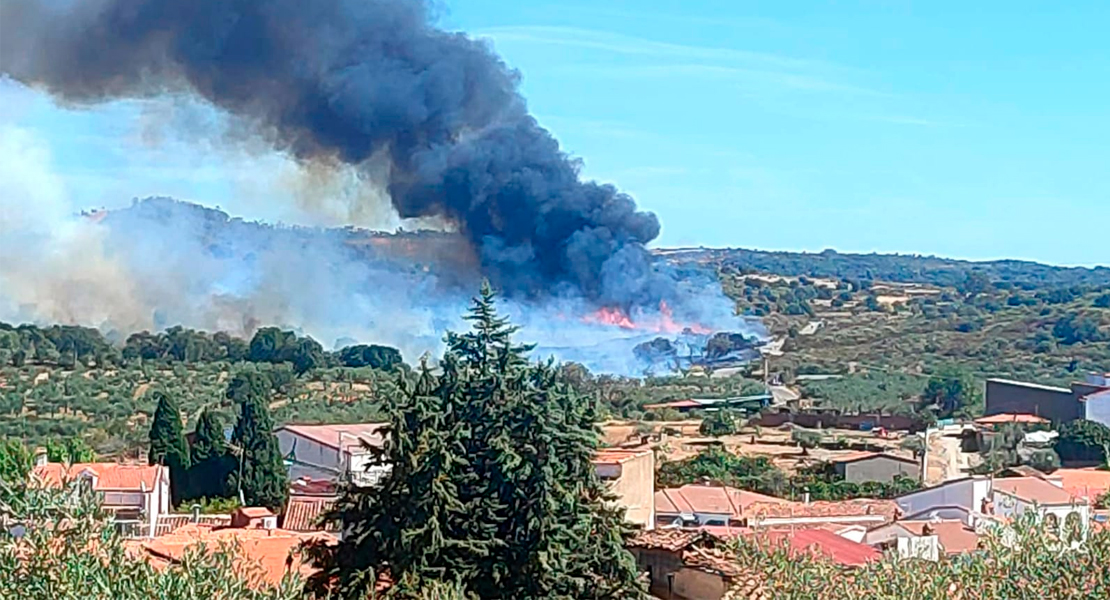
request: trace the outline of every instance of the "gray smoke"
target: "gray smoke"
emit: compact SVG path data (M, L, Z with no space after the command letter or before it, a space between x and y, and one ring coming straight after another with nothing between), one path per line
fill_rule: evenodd
M3 0L0 4L0 72L75 105L175 93L194 94L240 120L275 149L305 164L387 164L385 188L401 218L438 217L451 223L467 238L485 273L499 287L517 298L576 295L604 305L653 306L663 299L682 309L672 278L659 272L643 246L660 233L655 215L638 211L633 200L613 187L580 180L577 163L561 151L556 140L534 120L518 90L518 77L482 42L434 27L427 4L420 0L88 0L73 1Z

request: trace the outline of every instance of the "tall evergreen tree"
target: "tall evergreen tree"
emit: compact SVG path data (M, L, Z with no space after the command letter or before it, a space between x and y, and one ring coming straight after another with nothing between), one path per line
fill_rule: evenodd
M192 462L189 473L190 492L193 498L215 498L232 496L227 487L227 480L236 464L235 457L230 454L224 435L222 424L214 411L205 408L199 417L190 451Z
M268 410L269 382L258 373L239 373L229 382L228 397L239 403L240 413L232 435L231 447L237 454L237 462L229 477L229 489L237 492L241 490L244 504L251 506L262 506L277 510L283 507L288 494L287 474L276 438L273 434L273 422Z
M176 401L173 396L160 391L153 394L157 399L157 405L149 433L150 448L148 456L149 464L165 465L169 468L171 485L171 495L174 505L178 504L181 500L190 496L188 472L191 463L189 449L184 436L181 414Z
M401 597L416 597L431 584L455 586L469 596L486 599L545 598L617 599L645 597L632 556L623 548L628 532L621 510L607 508L605 490L591 462L597 443L594 406L559 382L552 364L529 365L525 355L531 348L512 343L515 327L496 313L493 292L486 284L466 317L473 325L471 332L447 335L447 348L437 376L424 364L413 380L401 379L401 394L387 406L390 424L378 461L392 468L378 487L349 487L330 515L347 533L337 547L316 546L311 550L321 570L309 583L315 593L363 599L379 575L387 569Z

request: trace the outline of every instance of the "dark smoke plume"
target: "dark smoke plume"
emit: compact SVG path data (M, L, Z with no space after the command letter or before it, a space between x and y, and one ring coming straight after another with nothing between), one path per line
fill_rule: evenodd
M454 222L474 246L486 273L506 292L527 297L568 290L604 304L647 305L670 296L670 282L657 274L643 245L659 235L658 221L613 187L580 180L577 166L530 114L518 90L518 77L482 42L436 28L422 0L82 0L68 1L1 0L0 5L0 71L69 103L83 104L172 93L195 94L245 122L277 149L305 163L336 161L357 166L374 157L388 160L391 201L402 217L439 216Z

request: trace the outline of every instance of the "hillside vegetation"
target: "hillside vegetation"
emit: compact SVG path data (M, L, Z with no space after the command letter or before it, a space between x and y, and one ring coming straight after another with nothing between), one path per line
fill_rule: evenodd
M668 255L668 261L697 264L717 269L726 293L735 300L738 312L763 316L773 334L783 337L784 367L792 373L850 373L870 371L928 374L944 365L958 363L981 378L995 376L1062 384L1080 377L1086 371L1110 371L1110 270L1055 267L1018 261L970 262L917 256L775 253L740 250L704 250Z

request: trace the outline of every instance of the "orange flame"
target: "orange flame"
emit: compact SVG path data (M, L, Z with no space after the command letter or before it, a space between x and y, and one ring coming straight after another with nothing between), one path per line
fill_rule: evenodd
M675 321L672 311L665 301L660 301L658 315L651 315L647 320L635 321L624 311L618 307L603 307L582 319L585 322L614 326L626 329L650 332L675 334L684 332L688 330L693 333L704 334L712 333L710 329L699 324L684 325Z

